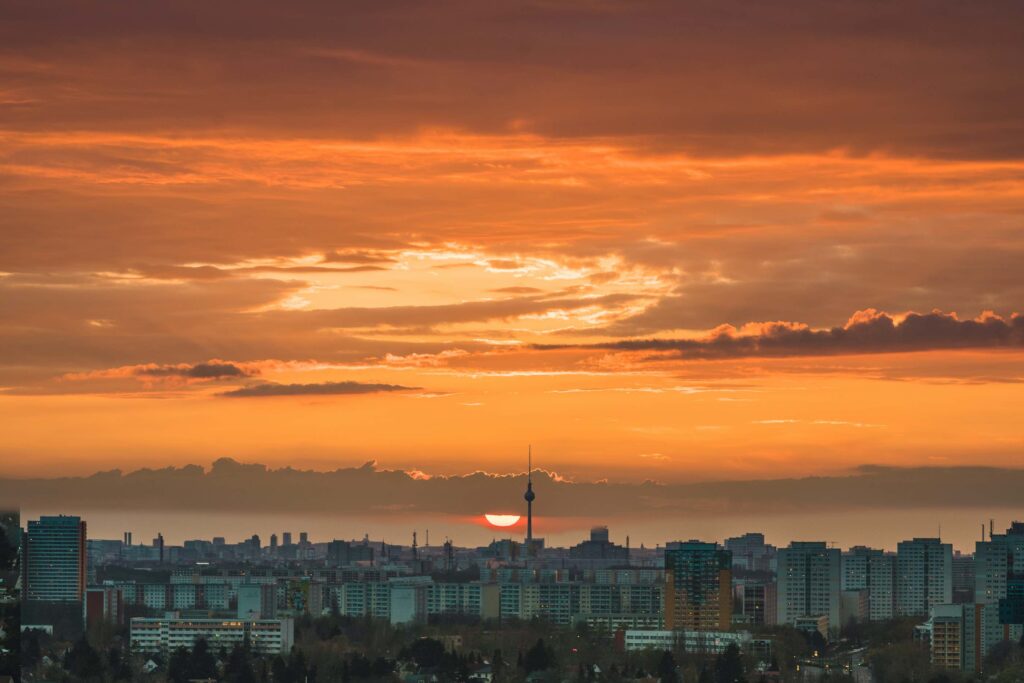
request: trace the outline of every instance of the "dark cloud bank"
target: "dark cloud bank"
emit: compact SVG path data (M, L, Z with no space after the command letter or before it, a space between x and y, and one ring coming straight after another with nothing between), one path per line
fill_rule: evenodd
M234 398L251 398L281 396L310 395L346 395L406 391L413 390L417 388L399 385L371 383L363 383L352 381L342 381L307 384L285 384L271 383L259 384L232 390L218 394L223 397Z
M909 313L901 321L888 314L872 310L856 313L844 326L821 330L786 322L764 323L755 334L744 334L731 327L723 327L704 339L634 339L590 345L585 347L629 351L674 352L684 358L710 358L801 356L889 353L935 350L1011 348L1024 346L1024 315L1017 314L1004 318L991 314L972 320L960 320L954 315L937 311L925 314ZM565 345L538 345L539 350L565 348Z
M116 470L88 476L45 479L0 479L0 505L56 509L177 510L230 512L269 510L282 513L405 514L431 513L477 515L489 509L519 509L526 476L477 473L459 476L423 478L421 474L378 469L372 462L359 467L323 472L286 468L274 470L260 464L244 464L222 457L208 471L197 465L126 473ZM535 473L534 484L544 516L688 516L761 514L877 509L1024 507L1024 469L981 467L938 467L902 468L862 466L849 475L767 480L668 484L646 483L569 482L544 472Z
M167 365L163 366L141 368L135 374L141 376L164 377L182 377L190 379L207 379L236 378L246 376L250 373L231 363L212 362L200 363L194 365L176 366Z

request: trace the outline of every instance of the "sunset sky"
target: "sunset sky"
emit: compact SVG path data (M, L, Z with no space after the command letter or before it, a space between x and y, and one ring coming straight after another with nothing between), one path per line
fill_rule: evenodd
M49 477L213 462L217 457L323 471L375 462L421 476L522 471L530 443L539 465L565 479L678 482L834 475L865 465L1019 467L1024 457L1024 200L1024 4L1017 2L558 2L495 3L65 2L58 13L42 2L0 2L0 477Z

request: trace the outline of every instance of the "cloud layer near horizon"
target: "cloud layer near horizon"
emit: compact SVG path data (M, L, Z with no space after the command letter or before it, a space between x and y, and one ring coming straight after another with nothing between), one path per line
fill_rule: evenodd
M479 472L454 476L433 476L422 473L379 469L374 462L327 472L281 468L221 458L208 470L195 465L174 468L100 472L88 477L41 479L0 479L0 502L38 509L133 509L249 512L270 509L280 513L352 513L390 516L429 513L476 516L491 510L518 511L526 476ZM546 518L573 516L613 517L742 515L751 513L776 514L821 511L939 508L1019 507L1024 470L981 467L942 467L902 468L862 466L843 476L686 483L629 483L570 481L546 470L533 473L538 508Z

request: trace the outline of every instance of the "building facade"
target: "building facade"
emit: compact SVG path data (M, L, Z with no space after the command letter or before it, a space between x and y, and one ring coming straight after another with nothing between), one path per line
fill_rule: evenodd
M938 605L951 604L953 600L952 565L952 545L935 538L917 538L898 543L896 569L896 616L928 616L932 607Z
M827 617L830 630L837 630L840 623L841 562L839 549L827 548L826 542L792 542L789 546L778 551L778 575L777 579L778 617L780 624L796 626L798 620L804 617Z
M868 620L873 621L882 621L892 619L895 611L896 557L879 549L875 549L862 546L855 546L841 556L842 591L868 591Z
M86 523L78 517L70 516L44 516L37 520L29 520L24 538L23 571L23 596L26 601L69 603L82 603L85 594L87 565L86 540Z
M665 551L665 581L664 620L666 628L670 630L701 631L728 631L731 627L732 605L731 553L715 544L696 541L669 544Z
M199 639L205 640L212 650L216 651L222 647L229 651L235 646L248 642L253 652L265 655L289 653L294 641L294 622L290 619L245 620L239 619L194 619L172 617L168 618L132 618L130 625L130 641L132 651L142 653L170 653L182 647L189 651Z

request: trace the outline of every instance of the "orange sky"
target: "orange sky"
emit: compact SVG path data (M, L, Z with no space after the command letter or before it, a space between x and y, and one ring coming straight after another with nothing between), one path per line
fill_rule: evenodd
M861 5L806 0L785 6L724 3L601 2L314 4L301 9L281 3L68 3L58 17L35 3L0 3L0 212L0 476L51 476L234 459L324 469L376 460L386 467L437 473L519 470L529 442L544 466L567 477L637 481L775 477L844 472L862 464L1020 466L1024 449L1024 267L1024 83L1018 3Z

